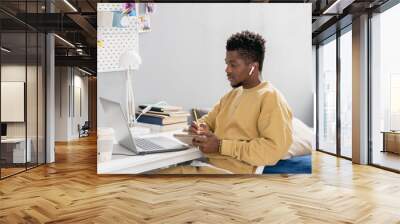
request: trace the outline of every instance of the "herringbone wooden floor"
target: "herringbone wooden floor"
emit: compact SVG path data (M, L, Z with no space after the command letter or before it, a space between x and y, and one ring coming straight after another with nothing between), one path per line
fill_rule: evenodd
M236 176L232 177L190 176L182 177L172 176L97 176L96 171L96 142L94 137L66 144L58 144L56 148L56 163L40 167L4 180L0 181L0 223L173 223L374 223L400 223L400 175L367 166L352 165L350 161L340 159L321 153L315 152L313 158L313 175Z

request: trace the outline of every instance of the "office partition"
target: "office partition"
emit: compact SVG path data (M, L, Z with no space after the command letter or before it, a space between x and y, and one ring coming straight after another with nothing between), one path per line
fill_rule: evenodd
M0 179L4 178L37 166L45 162L45 87L45 63L46 55L45 46L46 42L44 33L29 25L20 20L29 13L39 13L45 10L41 7L45 1L19 1L16 9L17 16L6 10L16 6L8 1L2 1L0 4L0 38L1 54L0 58L1 104L0 109L1 113L0 118L2 126L6 126L6 133L2 138L0 146Z

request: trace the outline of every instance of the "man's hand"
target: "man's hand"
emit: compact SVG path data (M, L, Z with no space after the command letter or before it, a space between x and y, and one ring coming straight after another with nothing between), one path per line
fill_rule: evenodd
M193 121L189 128L189 134L194 134L201 135L205 133L210 132L210 130L206 124L205 123L201 123L199 124L194 121Z
M218 139L216 135L209 131L205 132L202 135L194 137L192 142L194 146L199 146L200 150L204 153L213 153L218 152L220 139Z

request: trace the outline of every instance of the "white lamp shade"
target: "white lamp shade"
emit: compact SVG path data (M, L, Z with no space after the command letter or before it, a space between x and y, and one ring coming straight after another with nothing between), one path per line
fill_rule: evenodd
M119 64L122 69L130 69L137 70L142 62L141 58L139 55L139 54L132 50L129 50L125 52L120 56Z

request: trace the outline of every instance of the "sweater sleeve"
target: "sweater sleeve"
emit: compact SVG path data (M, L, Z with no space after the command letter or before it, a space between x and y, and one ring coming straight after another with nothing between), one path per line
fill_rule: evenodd
M202 116L199 120L199 122L204 122L210 129L210 130L214 132L215 130L216 118L220 110L221 104L222 99L216 104L215 104L211 111L209 111L206 115Z
M211 111L209 111L206 115L202 116L199 120L199 122L203 122L206 123L206 124L212 132L214 132L216 127L216 119L218 114L219 114L223 104L226 102L226 98L228 97L230 93L229 93L225 95L214 105L214 106Z
M251 165L255 166L274 165L287 153L289 148L292 143L292 114L289 108L281 104L277 104L272 110L263 108L262 107L258 122L259 137L248 141L238 140L222 140L221 154L232 157L245 162Z

